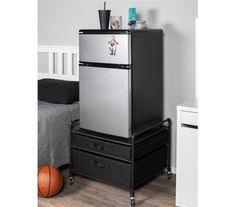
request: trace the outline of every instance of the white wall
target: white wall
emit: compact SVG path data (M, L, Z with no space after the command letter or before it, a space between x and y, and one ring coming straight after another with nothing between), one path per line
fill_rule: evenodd
M122 25L126 27L128 19L128 7L136 7L140 18L146 21L150 28L162 28L165 34L164 39L164 109L165 117L169 117L173 120L172 143L172 166L175 166L176 160L176 105L187 100L195 97L195 19L197 15L197 0L120 0L107 0L107 8L112 10L110 15L115 15L122 16L123 20ZM63 45L78 46L78 29L99 28L98 10L103 8L103 0L38 0L38 41L39 45Z

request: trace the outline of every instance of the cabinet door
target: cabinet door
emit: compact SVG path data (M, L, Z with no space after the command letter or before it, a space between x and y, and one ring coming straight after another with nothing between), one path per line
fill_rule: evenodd
M183 125L178 127L177 144L177 163L176 198L176 202L177 206L197 206L197 129L187 127L187 126Z

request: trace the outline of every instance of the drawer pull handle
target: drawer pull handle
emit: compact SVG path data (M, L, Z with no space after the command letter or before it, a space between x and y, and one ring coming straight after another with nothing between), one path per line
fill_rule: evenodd
M198 126L194 125L186 124L181 124L182 128L183 127L189 128L198 129Z
M106 166L106 165L98 161L94 160L93 161L92 159L91 164L99 168L105 168Z
M97 150L102 151L104 150L104 145L98 145L97 143L93 143L92 146L94 148Z

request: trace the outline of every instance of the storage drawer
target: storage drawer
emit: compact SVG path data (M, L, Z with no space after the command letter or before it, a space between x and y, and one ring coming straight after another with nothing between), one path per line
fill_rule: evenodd
M100 140L87 137L88 136L84 136L72 133L72 138L71 143L73 147L76 147L85 150L91 151L96 153L97 152L107 155L120 158L121 159L130 160L130 147L128 146L117 144Z
M185 124L189 125L198 126L197 113L192 112L182 111L181 114L181 124Z
M73 148L71 153L72 165L72 171L81 175L95 179L101 180L109 183L124 187L129 188L130 184L130 165L126 163L106 158L78 150L74 149Z

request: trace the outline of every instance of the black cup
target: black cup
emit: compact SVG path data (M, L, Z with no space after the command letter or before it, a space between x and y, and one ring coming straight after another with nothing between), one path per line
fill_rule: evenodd
M100 26L101 30L108 30L109 28L109 24L110 14L111 10L98 10L99 14Z

